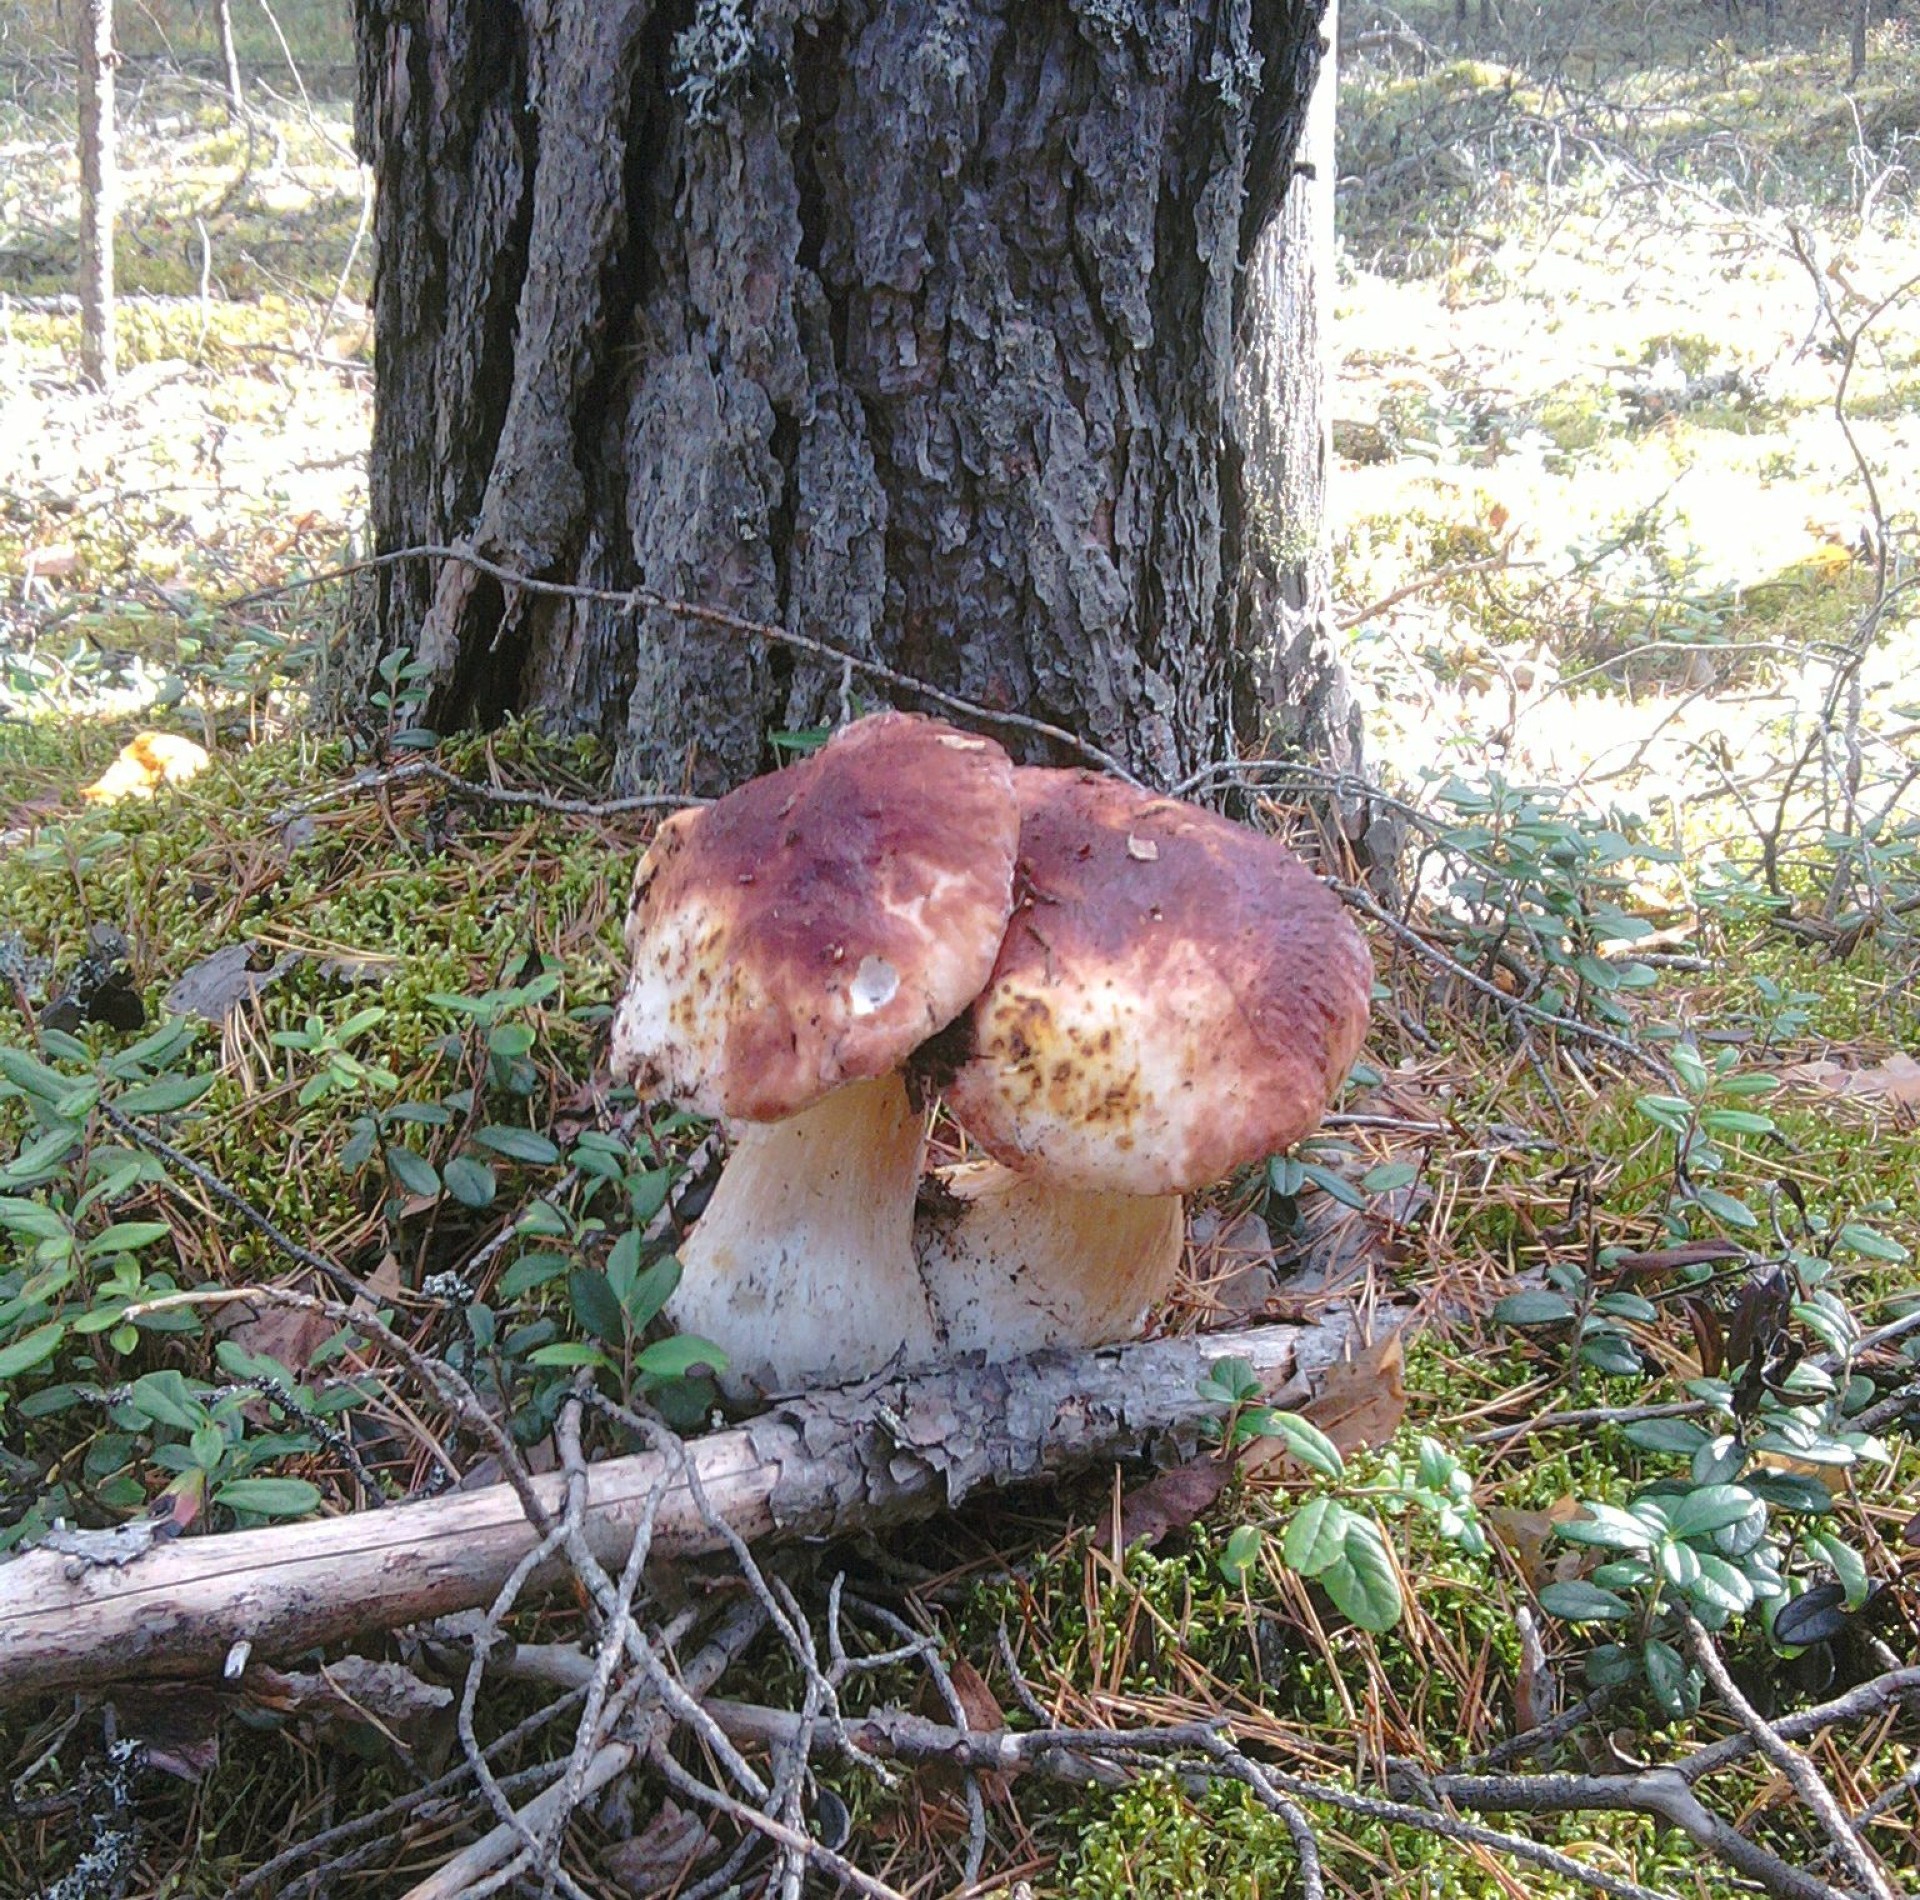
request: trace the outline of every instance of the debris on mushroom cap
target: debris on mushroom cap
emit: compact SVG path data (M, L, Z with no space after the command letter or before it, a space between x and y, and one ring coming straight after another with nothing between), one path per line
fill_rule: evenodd
M1364 941L1338 902L1278 841L1207 811L1091 773L1023 768L1014 774L1022 817L1015 911L989 983L960 1029L967 1052L947 1090L947 1103L966 1132L1001 1163L1069 1187L1146 1194L1183 1193L1301 1138L1317 1124L1365 1033L1372 968Z
M812 757L748 783L710 807L678 814L660 828L636 875L626 937L634 968L614 1023L613 1066L642 1091L702 1112L763 1121L797 1113L843 1083L883 1076L974 1000L990 970L1009 911L1019 820L1007 755L992 741L913 714L881 713L849 725Z

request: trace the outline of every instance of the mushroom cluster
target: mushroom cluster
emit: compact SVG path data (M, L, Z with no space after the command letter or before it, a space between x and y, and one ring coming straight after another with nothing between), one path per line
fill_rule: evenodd
M888 712L850 724L815 755L663 825L637 871L626 935L634 969L614 1022L613 1068L641 1092L730 1122L736 1142L712 1198L685 1246L671 1322L724 1347L735 1387L771 1391L831 1383L967 1351L996 1358L1129 1336L1172 1282L1183 1246L1183 1195L1310 1133L1357 1052L1366 1024L1371 965L1360 933L1302 863L1276 841L1205 811L1089 772L1015 769L996 744L930 719ZM924 1177L928 1108L937 1094L986 1158Z

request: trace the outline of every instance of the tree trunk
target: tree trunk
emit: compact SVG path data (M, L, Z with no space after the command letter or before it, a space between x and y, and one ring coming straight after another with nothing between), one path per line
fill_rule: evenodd
M113 252L118 193L115 139L115 65L112 0L80 0L76 13L79 63L80 249L81 368L84 376L102 390L111 389L116 373L115 301Z
M1851 25L1849 86L1858 85L1865 75L1868 59L1868 35L1871 0L1854 0Z
M1334 285L1335 102L1336 0L1323 22L1328 45L1314 87L1295 169L1277 213L1253 239L1244 281L1237 357L1234 441L1240 455L1241 531L1238 566L1242 650L1252 659L1255 702L1242 716L1242 731L1264 716L1279 749L1310 753L1335 770L1355 770L1360 762L1361 727L1336 646L1325 488L1331 453L1328 354L1323 311Z
M1287 184L1319 53L1320 0L613 0L588 8L537 0L356 0L360 143L378 178L373 526L380 550L459 541L517 573L618 589L637 585L810 636L980 703L1067 726L1160 783L1264 741L1277 651L1235 574L1247 501L1229 428L1236 352L1259 327L1241 308L1244 265ZM768 728L817 722L840 705L842 669L657 611L531 596L459 564L407 561L381 571L374 610L376 647L411 646L431 667L434 724L533 710L614 742L623 777L716 791L761 767Z

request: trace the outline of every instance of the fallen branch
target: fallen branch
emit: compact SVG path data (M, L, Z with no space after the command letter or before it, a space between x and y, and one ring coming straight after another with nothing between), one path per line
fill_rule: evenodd
M1038 1357L994 1367L962 1366L804 1397L687 1446L691 1477L655 1453L595 1464L580 1534L598 1561L620 1568L649 1502L657 1500L652 1549L657 1559L686 1559L723 1548L726 1530L750 1542L870 1530L942 1512L979 1487L1031 1482L1193 1441L1199 1423L1217 1409L1194 1390L1210 1363L1229 1353L1245 1359L1268 1384L1321 1371L1354 1343L1353 1316L1337 1308L1315 1323ZM512 1488L498 1487L328 1520L159 1543L124 1564L43 1549L0 1566L0 1702L129 1679L215 1677L238 1644L262 1661L486 1604L540 1539ZM566 1475L530 1481L549 1519L564 1511ZM570 1566L556 1559L539 1581L557 1582Z

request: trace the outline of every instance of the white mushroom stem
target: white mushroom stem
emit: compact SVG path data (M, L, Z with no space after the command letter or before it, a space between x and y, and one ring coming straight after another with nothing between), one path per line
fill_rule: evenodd
M729 1354L728 1389L786 1392L854 1381L897 1361L904 1367L933 1361L938 1337L913 1255L913 1211L925 1146L924 1116L912 1106L901 1075L841 1086L809 1110L777 1122L744 1125L706 1209L681 1251L683 1279L666 1312L676 1329L711 1340Z
M1086 1347L1137 1336L1148 1311L1169 1290L1181 1260L1184 1238L1183 1201L1179 1195L1140 1196L1062 1189L987 1160L940 1170L933 1176L942 1206L922 1213L913 1236L922 1277L950 1353L983 1352L991 1362L1054 1347Z

